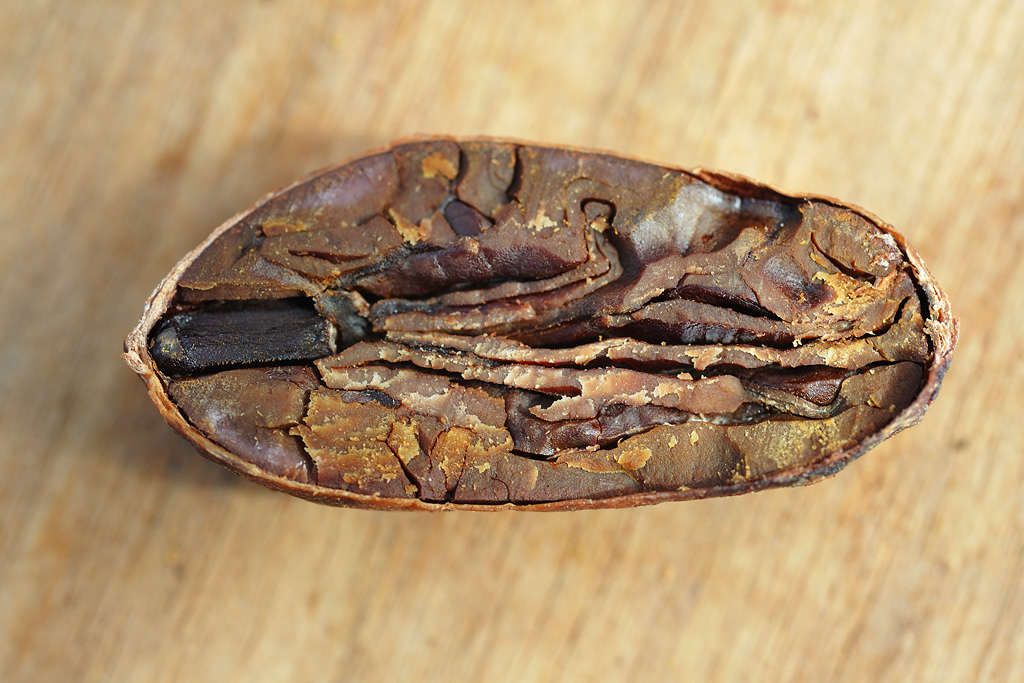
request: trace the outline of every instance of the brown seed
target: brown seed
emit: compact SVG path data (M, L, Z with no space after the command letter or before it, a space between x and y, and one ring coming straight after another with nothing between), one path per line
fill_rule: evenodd
M936 395L958 335L947 299L904 239L876 217L832 199L788 195L736 175L658 166L607 154L502 141L436 138L404 143L351 161L293 185L225 224L179 263L152 297L142 321L126 342L125 360L142 376L163 416L207 457L275 489L334 505L402 509L570 509L631 506L808 483L834 473L887 437L918 421Z

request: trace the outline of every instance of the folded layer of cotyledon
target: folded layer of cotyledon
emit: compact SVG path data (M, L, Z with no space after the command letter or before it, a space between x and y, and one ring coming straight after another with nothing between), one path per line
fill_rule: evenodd
M166 418L206 455L269 486L332 504L397 508L522 507L553 509L628 505L727 494L810 481L831 474L878 442L918 420L934 397L956 341L956 324L943 294L903 239L876 218L834 200L787 196L750 180L703 171L684 171L598 153L489 140L428 139L394 146L298 182L222 227L170 273L126 345L126 359L144 378Z

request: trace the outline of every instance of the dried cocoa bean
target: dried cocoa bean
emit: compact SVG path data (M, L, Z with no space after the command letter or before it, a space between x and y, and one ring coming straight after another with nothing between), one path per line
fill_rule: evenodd
M142 321L126 342L126 361L142 376L165 419L208 457L272 488L334 505L410 509L568 509L630 506L804 484L832 474L878 443L919 420L937 393L958 335L947 299L902 236L872 215L833 199L785 194L745 178L706 170L685 171L606 154L493 140L423 139L369 154L296 183L222 226L178 264L151 298Z

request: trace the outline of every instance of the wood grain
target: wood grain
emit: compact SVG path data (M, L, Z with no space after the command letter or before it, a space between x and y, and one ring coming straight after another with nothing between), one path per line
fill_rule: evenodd
M1024 457L1024 419L1024 348L1024 4L1010 1L888 2L522 2L66 2L4 2L0 55L0 681L768 680L789 681L1024 680ZM494 135L606 149L670 164L724 168L794 191L833 195L863 206L897 226L921 253L961 316L961 342L942 393L923 423L880 446L834 479L806 488L636 510L551 514L392 514L323 508L249 485L200 458L163 423L118 353L147 296L176 260L223 220L294 178L367 149L415 133Z

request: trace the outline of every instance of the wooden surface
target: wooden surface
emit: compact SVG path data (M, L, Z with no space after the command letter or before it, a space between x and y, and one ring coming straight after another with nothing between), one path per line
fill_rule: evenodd
M925 681L1024 680L1024 400L1024 267L1024 2L977 0L941 2L355 2L7 2L0 15L0 681L638 681ZM961 343L939 399L922 424L882 445L833 479L811 487L635 510L550 514L399 514L323 508L248 484L199 457L165 425L120 357L122 339L140 316L143 302L174 262L225 219L273 189L329 163L413 133L486 134L603 148L674 165L720 167L791 190L827 194L864 206L898 227L920 251L962 318Z

